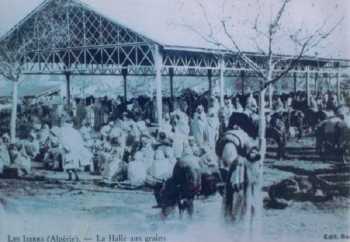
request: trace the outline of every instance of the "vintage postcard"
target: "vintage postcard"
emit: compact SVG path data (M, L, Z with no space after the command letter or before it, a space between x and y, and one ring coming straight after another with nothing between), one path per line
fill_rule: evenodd
M350 2L346 0L0 0L0 242L237 242L276 241L295 242L350 241Z

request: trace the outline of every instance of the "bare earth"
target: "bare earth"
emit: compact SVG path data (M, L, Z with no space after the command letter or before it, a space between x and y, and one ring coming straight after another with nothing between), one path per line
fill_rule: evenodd
M20 236L24 235L39 236L57 235L64 236L78 236L81 242L86 241L97 242L97 236L101 237L105 236L108 242L108 236L112 234L126 236L129 242L132 236L140 236L145 241L171 241L238 241L242 234L240 225L227 225L222 221L221 212L221 199L220 195L204 200L196 200L195 207L195 214L192 220L185 218L181 220L176 213L165 221L160 219L159 210L150 208L155 204L152 192L146 191L129 191L99 186L96 181L100 178L86 174L82 174L82 182L72 182L66 181L66 174L35 170L36 175L44 176L44 179L28 180L0 179L0 242L8 242L8 236ZM265 210L263 221L263 234L257 238L263 241L327 241L327 238L336 238L331 241L350 241L346 236L350 236L350 221L349 217L350 199L342 197L338 197L329 202L314 204L310 202L295 202L283 210ZM332 162L324 162L314 159L304 160L295 158L283 161L279 161L269 158L266 162L264 185L268 186L283 179L293 176L298 173L331 169L336 165ZM312 145L312 140L304 140L303 143L290 143L290 147L296 146L303 147Z

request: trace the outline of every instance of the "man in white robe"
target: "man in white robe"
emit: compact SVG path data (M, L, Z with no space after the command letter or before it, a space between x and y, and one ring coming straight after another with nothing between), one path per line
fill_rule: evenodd
M220 105L216 97L215 96L211 96L209 101L209 105L208 112L211 110L216 113L218 113L220 108Z
M239 97L236 97L235 100L235 112L243 112L244 110L240 102L240 101Z
M187 142L190 130L189 127L188 123L185 123L183 119L182 120L179 114L173 113L171 119L172 117L172 122L174 131L170 134L169 138L171 138L173 142L173 151L175 158L180 158L184 152L184 148Z
M111 151L109 152L110 156L107 158L109 158L106 162L104 171L102 174L105 180L109 182L113 181L113 179L118 178L116 179L122 178L124 174L122 174L124 170L125 166L126 165L122 162L125 150L125 139L123 133L121 129L114 127L110 135L112 147L111 146Z
M39 147L39 142L36 138L36 134L33 132L32 131L29 135L28 140L25 140L23 144L26 152L33 161L37 156L39 153L40 145Z
M291 96L289 96L286 101L285 104L285 109L289 111L292 110L292 104L293 100Z
M170 118L169 114L164 114L163 123L162 121L161 131L165 132L168 136L169 135L172 133L172 129L173 129L171 124L170 122Z
M225 119L225 121L227 124L231 116L234 111L234 107L230 98L226 97L224 101L223 111L224 113Z
M312 97L311 95L310 100L310 109L314 111L314 112L318 112L318 105L313 95Z
M209 148L214 150L215 148L215 144L218 138L220 125L218 116L218 112L217 114L214 109L209 109L208 116L207 121L208 119L208 140Z
M247 100L246 107L247 108L245 108L247 112L251 112L256 113L258 109L257 103L252 93L250 93Z
M94 104L92 104L86 107L86 112L87 114L86 119L88 123L88 124L90 127L94 127L95 125L95 117Z
M280 97L279 97L276 102L274 106L274 112L279 113L284 111L284 106L282 101Z
M181 112L174 112L172 115L173 122L174 124L174 128L176 133L180 133L185 136L188 136L190 133L190 129L189 120L188 116L184 113L180 111Z
M129 182L131 186L136 187L144 185L146 181L147 171L151 166L153 162L154 158L154 150L153 150L151 141L149 136L148 136L144 134L142 135L141 136L141 145L139 149L134 155L133 160L128 163L127 177Z
M42 127L39 132L39 142L40 146L44 145L49 137L50 135L50 129L48 125L47 124L43 124L45 125L42 125Z
M204 112L204 109L202 105L198 106L194 115L193 119L191 123L191 131L193 136L195 140L198 144L199 146L203 146L207 144L208 142L208 124L206 116Z

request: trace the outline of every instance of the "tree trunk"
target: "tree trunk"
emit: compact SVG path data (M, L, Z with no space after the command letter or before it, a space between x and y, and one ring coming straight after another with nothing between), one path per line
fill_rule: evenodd
M16 141L16 126L17 112L18 94L18 81L13 81L13 85L12 100L11 120L10 123L10 129L11 143L15 143Z
M260 92L259 109L259 147L260 153L262 157L262 160L264 160L266 152L266 126L265 107L265 100L266 88Z
M257 240L257 239L261 238L262 231L263 209L263 195L262 191L263 185L264 160L266 155L266 122L265 97L267 89L265 88L260 92L259 111L259 150L261 157L260 161L256 164L257 174L258 176L256 182L257 182L255 198L255 209L256 209L254 221L253 232L252 237L253 235L253 240Z
M269 103L269 107L271 111L273 107L273 87L271 83L269 86L268 84ZM265 103L265 98L264 101Z

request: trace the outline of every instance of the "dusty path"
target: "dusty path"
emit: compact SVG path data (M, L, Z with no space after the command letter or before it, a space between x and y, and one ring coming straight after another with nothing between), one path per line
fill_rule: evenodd
M180 220L177 214L165 221L160 218L159 210L150 208L154 205L154 199L152 193L148 191L127 191L114 188L102 187L97 184L99 177L82 174L82 182L67 182L65 174L36 170L36 179L21 180L7 179L0 179L0 242L7 241L2 236L28 234L42 236L55 234L72 236L78 234L83 237L91 238L90 242L95 242L97 234L104 236L111 234L127 236L152 236L159 241L189 241L237 241L236 237L240 238L242 234L241 225L228 225L223 222L221 215L221 197L218 195L207 200L195 200L195 214L192 220L186 219ZM332 235L350 235L349 229L350 223L349 219L350 203L348 198L337 198L325 203L314 204L307 202L295 202L283 210L265 210L263 221L263 241L326 241L323 236ZM341 168L332 162L326 163L319 161L295 159L280 161L267 159L264 180L265 187L286 178L299 174L307 174L317 172L338 172L347 171L349 167Z

